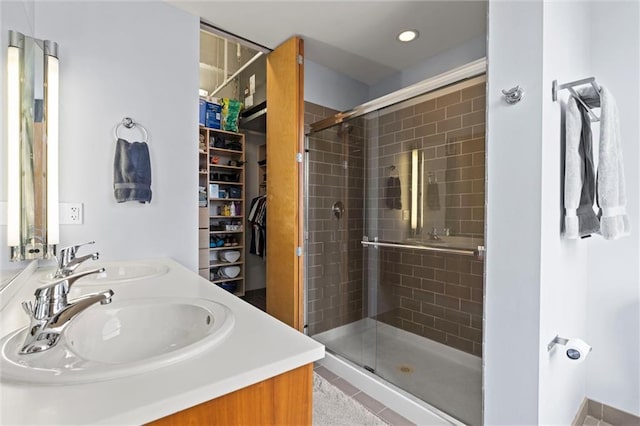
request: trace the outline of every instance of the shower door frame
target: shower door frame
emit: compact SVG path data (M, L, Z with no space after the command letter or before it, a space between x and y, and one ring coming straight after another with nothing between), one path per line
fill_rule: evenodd
M442 89L450 85L458 83L487 73L487 65L486 58L482 58L470 63L436 76L427 79L360 105L350 110L338 113L333 116L311 124L309 132L305 133L305 137L343 122L350 119L356 118L381 109L436 90Z

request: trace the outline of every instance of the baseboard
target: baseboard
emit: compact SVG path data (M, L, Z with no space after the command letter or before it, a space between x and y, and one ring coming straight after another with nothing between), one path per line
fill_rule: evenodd
M593 417L597 420L601 420L606 423L617 426L640 426L640 417L599 402L585 398L581 404L571 426L582 426L584 423L587 416Z

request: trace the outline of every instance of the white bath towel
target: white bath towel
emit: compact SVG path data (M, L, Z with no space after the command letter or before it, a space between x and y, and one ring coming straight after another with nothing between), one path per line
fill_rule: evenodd
M608 89L602 86L600 91L601 105L600 135L599 148L599 160L597 178L597 201L600 208L599 214L600 220L600 233L605 239L612 240L628 235L630 231L629 221L626 212L626 195L623 163L618 109L614 98Z

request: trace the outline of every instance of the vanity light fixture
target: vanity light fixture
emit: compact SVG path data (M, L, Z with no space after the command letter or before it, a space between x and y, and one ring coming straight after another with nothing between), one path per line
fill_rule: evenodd
M401 32L397 35L397 39L402 42L410 42L418 38L420 33L416 30L411 29L413 30L406 30Z
M7 116L7 244L10 250L11 261L54 257L59 238L58 154L59 146L59 79L58 46L56 42L36 39L14 31L9 31L9 40L7 52Z
M47 245L51 246L59 243L59 207L58 184L59 177L58 168L59 133L59 74L58 47L57 43L45 39L44 44L44 51L46 62L46 90L45 94L46 104L45 108L47 159L47 206L46 210L47 214Z
M410 218L412 230L417 230L418 220L418 149L412 150L411 173L411 218Z
M24 35L10 30L7 66L7 133L8 147L7 170L8 174L7 179L8 184L7 241L11 249L11 259L20 255L19 251L21 227L20 223L21 209L21 170L20 151L21 143L20 126L21 106L20 59L21 51L24 44Z

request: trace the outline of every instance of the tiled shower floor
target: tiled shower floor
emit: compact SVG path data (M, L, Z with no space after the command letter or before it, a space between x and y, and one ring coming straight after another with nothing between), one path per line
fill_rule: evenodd
M374 369L376 374L390 382L450 415L469 425L478 425L482 424L481 359L421 337L370 319L365 319L312 337L324 344L331 350L360 365L365 365Z

